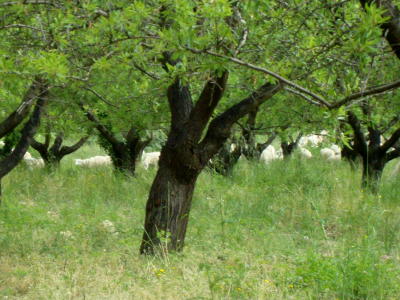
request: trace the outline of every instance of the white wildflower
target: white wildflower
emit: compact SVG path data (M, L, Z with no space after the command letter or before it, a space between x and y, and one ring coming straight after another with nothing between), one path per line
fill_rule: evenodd
M54 211L48 211L47 214L49 218L54 219L58 219L60 217L59 213L58 213Z
M104 229L108 232L115 235L118 235L118 232L117 232L115 227L113 223L112 222L108 220L104 220L101 224Z
M61 231L60 234L62 236L66 239L72 239L73 237L73 235L71 231L67 230L68 231Z

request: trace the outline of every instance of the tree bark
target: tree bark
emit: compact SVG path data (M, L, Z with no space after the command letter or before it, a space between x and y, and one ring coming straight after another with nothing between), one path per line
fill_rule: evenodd
M298 145L299 142L302 136L302 134L300 133L297 138L293 141L291 138L290 141L285 141L281 142L281 146L282 150L283 158L286 159L290 158L294 151L297 149Z
M400 156L400 152L398 149L390 150L400 139L400 128L394 131L390 138L381 145L381 131L372 127L367 127L368 135L368 139L362 129L361 123L357 116L349 110L347 119L353 131L354 136L352 145L353 147L351 154L353 156L357 155L361 157L363 165L362 187L369 190L374 193L378 193L381 178L383 170L387 162Z
M232 151L231 147L232 143L229 139L221 148L219 152L214 156L212 160L209 160L208 167L218 173L224 176L228 176L232 174L233 167L235 166L239 159L242 153L246 153L243 150L244 146L239 142L235 144L236 148Z
M49 131L46 134L45 142L41 143L37 141L33 138L31 144L34 149L38 151L45 164L45 166L49 171L53 171L59 168L61 160L66 156L76 151L81 147L82 147L89 137L87 136L82 138L76 143L71 146L62 146L64 139L64 133L59 133L56 137L52 146L50 146L51 135Z
M120 141L110 130L99 121L93 113L85 109L83 104L79 104L88 119L95 124L95 128L98 130L99 134L108 145L107 147L107 151L111 157L113 164L115 170L123 174L134 177L136 169L136 164L144 149L151 141L152 139L142 140L137 130L133 127L130 128L126 136L124 141Z
M18 108L8 116L5 120L0 123L0 138L4 137L15 129L28 115L31 107L37 98L40 96L41 92L45 92L46 91L41 89L43 83L40 78L35 78L28 90L24 96Z
M146 215L144 231L140 253L152 254L156 250L168 251L172 250L179 251L183 249L186 232L194 188L197 177L201 169L194 170L184 166L179 166L171 161L175 155L175 151L172 149L164 148L160 157L159 168L155 179L152 185L146 207ZM179 173L185 173L189 176L183 176Z
M43 84L40 88L39 98L36 102L34 110L29 119L26 123L23 128L21 137L19 141L12 152L1 160L0 161L0 182L3 177L8 174L11 170L15 168L22 159L29 147L34 135L39 127L41 115L45 105L47 104L47 95L48 89L47 85ZM1 204L1 198L0 201Z
M193 194L197 178L208 162L220 149L229 137L231 128L236 121L244 116L257 106L269 99L283 87L279 84L273 85L268 83L264 85L251 95L212 120L203 139L203 131L208 123L215 108L222 97L227 82L227 72L220 77L207 82L195 106L193 106L189 86L183 86L178 78L168 89L168 97L171 113L171 127L166 145L162 148L157 175L152 185L146 208L146 214L143 237L140 252L150 254L161 248L164 251L179 251L183 248ZM196 109L198 113L193 113Z
M384 168L386 163L386 159L384 155L380 155L374 151L373 153L369 153L368 157L363 157L363 169L362 184L363 188L367 189L373 193L377 193L379 189L379 186Z

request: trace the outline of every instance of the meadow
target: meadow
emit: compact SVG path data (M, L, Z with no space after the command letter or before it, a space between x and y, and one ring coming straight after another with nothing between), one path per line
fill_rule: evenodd
M205 170L200 178L195 193L184 252L161 254L154 257L139 255L139 246L143 232L144 208L151 183L156 171L139 169L136 177L128 179L114 174L110 167L86 169L72 165L73 156L63 161L60 171L50 174L41 169L30 170L21 165L3 180L3 203L0 209L0 299L400 299L400 208L400 186L397 179L388 178L393 164L388 166L380 194L374 195L360 191L360 170L352 171L346 162L326 162L318 159L304 160L295 157L289 161L275 161L268 165L241 161L235 168L231 177L224 177ZM75 157L102 152L92 145L84 147Z

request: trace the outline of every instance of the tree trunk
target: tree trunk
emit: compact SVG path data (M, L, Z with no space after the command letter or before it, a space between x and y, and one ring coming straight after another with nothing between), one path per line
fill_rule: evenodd
M219 115L209 123L212 113L218 102L222 97L227 78L226 72L221 77L208 81L194 107L192 102L189 87L182 85L178 78L168 89L168 97L171 113L171 127L167 142L161 152L158 172L152 185L147 204L144 231L140 252L153 254L156 249L179 251L183 248L194 188L198 176L208 162L220 149L230 136L231 130L236 121L247 114L256 106L270 98L282 88L281 84L273 85L268 83L262 86L248 97ZM209 122L207 132L203 138L203 131Z
M119 172L126 175L133 176L135 175L136 166L136 162L138 158L138 155L132 156L129 150L124 143L121 142L117 144L112 146L113 147L113 151L111 156L114 168Z
M20 104L18 108L8 116L5 120L0 123L0 138L4 137L13 131L28 115L31 107L35 101L41 94L46 92L45 90L39 91L43 83L40 78L35 78L25 95Z
M362 186L373 193L377 193L379 189L379 186L385 164L385 157L378 157L375 155L371 156L366 157L368 158L363 158L363 165L362 182Z
M255 131L256 121L259 108L260 107L256 107L255 109L248 114L248 118L246 124L246 126L242 128L242 134L245 142L245 146L241 148L243 148L243 153L246 157L247 159L252 160L257 160L260 156L260 154L257 148L256 142Z
M222 147L219 151L208 164L209 167L216 172L224 176L229 176L232 172L233 168L238 161L243 151L242 148L244 147L239 143L235 144L236 148L232 150L231 147L232 144L229 139Z
M283 158L286 159L290 158L292 154L296 148L297 147L297 143L291 142L281 142L281 146L282 150Z
M354 148L352 149L344 144L343 147L341 149L341 157L349 163L352 170L355 170L359 162L359 155L356 150L355 152L354 146L351 146Z
M45 142L41 143L33 139L31 145L34 149L38 151L45 164L45 168L49 171L53 171L59 168L61 160L67 155L72 153L76 151L81 148L90 136L82 137L78 142L71 146L62 146L64 139L64 133L59 133L56 137L52 146L50 147L51 134L49 130L46 134ZM50 127L47 128L50 130Z
M151 188L146 208L146 215L143 238L139 253L146 254L153 254L157 249L163 252L171 250L179 251L183 248L190 210L195 183L199 172L194 173L190 178L183 179L178 174L183 170L178 170L179 165L172 165L167 162L161 157L158 171Z
M294 141L291 137L289 142L286 141L282 142L281 141L281 146L282 150L283 158L286 159L290 158L293 153L298 147L299 142L302 136L302 133L300 133Z
M89 120L95 124L95 126L99 133L100 143L103 148L107 151L111 158L113 163L114 169L119 172L126 175L133 176L135 175L136 167L136 163L140 157L145 147L151 142L151 138L146 140L142 140L137 130L132 126L124 138L124 141L120 141L114 134L112 131L99 121L93 113L85 109L83 103L78 104Z
M7 156L0 161L0 182L3 177L8 174L11 170L15 168L22 159L28 149L33 138L39 126L40 122L41 115L45 105L47 104L47 95L48 87L44 84L41 88L40 96L36 103L34 110L29 119L24 126L22 130L21 137L18 142L13 151Z

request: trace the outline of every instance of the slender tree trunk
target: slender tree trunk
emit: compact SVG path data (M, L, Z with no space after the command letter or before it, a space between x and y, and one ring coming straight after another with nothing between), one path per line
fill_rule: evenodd
M357 166L359 163L359 159L360 155L355 150L353 145L352 147L354 148L352 149L344 144L343 147L341 149L341 157L349 163L352 170L355 170Z
M373 157L369 156L363 158L363 164L362 183L362 187L374 193L378 192L381 179L383 171L385 164L385 157Z
M247 159L252 160L257 160L260 156L260 154L257 148L255 133L255 129L257 116L259 108L260 107L256 107L255 109L248 114L248 118L246 124L246 126L242 128L242 134L245 142L245 146L243 148L243 153L246 157Z
M300 133L295 140L291 139L290 140L289 142L283 141L285 142L281 142L281 146L282 150L283 158L286 159L290 158L293 153L298 147L299 142L302 136L302 133Z
M297 143L291 142L281 142L281 146L282 150L283 158L286 159L290 158L292 154L297 147Z

